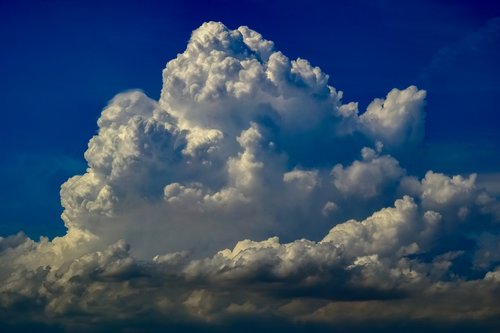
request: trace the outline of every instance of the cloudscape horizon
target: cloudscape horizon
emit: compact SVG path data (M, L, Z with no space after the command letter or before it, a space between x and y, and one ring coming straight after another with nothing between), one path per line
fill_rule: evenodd
M291 59L257 31L243 25L233 30L220 22L208 21L193 31L185 50L165 65L160 99L149 98L142 90L129 90L115 95L97 119L98 131L90 140L85 155L86 171L69 178L60 188L65 235L35 240L22 233L0 236L0 330L16 330L84 332L229 331L252 331L263 328L296 331L465 331L478 328L493 332L500 327L500 202L494 188L478 181L478 174L451 174L426 167L423 157L427 123L427 91L414 85L389 89L384 96L374 96L364 109L355 101L345 100L343 92L330 84L329 75L303 58Z

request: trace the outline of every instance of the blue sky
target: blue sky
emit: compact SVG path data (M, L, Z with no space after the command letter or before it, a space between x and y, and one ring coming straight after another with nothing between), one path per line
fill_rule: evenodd
M2 187L0 192L3 208L0 213L0 234L16 232L20 226L30 235L55 235L63 232L60 221L59 186L70 176L84 171L83 155L89 138L96 132L96 121L103 107L117 92L138 88L153 98L158 98L161 84L160 73L166 62L183 50L192 30L207 20L221 21L229 27L246 25L274 41L279 49L291 58L300 57L307 59L330 75L330 83L345 92L344 101L360 101L360 111L376 96L382 97L393 87L405 88L412 83L428 91L427 106L426 139L432 153L426 166L454 173L500 171L500 134L499 128L500 64L499 22L500 8L495 1L330 1L239 1L118 1L3 1L0 5L0 41L2 45L0 56L0 106L3 116L1 148ZM25 206L40 207L36 214Z

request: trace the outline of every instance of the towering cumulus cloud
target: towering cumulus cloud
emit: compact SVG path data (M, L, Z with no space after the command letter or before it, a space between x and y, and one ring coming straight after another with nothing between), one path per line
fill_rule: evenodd
M21 234L0 238L0 320L5 330L30 325L70 331L190 329L236 330L240 326L315 329L352 327L360 330L374 323L390 328L411 323L435 329L446 327L480 327L493 330L500 315L500 271L499 238L500 205L497 198L475 184L476 175L452 177L429 170L422 179L410 174L398 160L403 153L407 157L424 139L425 93L414 86L389 91L385 98L377 98L360 114L356 102L343 103L342 93L328 84L328 76L305 59L290 60L258 33L244 26L232 31L220 23L209 22L194 31L185 51L169 62L163 72L163 86L160 100L155 102L138 90L122 93L113 98L98 120L99 131L89 142L85 157L89 165L85 174L71 177L61 188L62 217L67 228L66 236L34 241Z

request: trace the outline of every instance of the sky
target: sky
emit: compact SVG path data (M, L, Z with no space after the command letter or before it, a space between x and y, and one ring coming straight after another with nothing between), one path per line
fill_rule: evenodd
M18 232L19 226L32 237L47 235L51 237L65 233L59 218L61 211L58 195L60 184L72 175L83 172L86 164L82 157L90 136L96 133L96 121L103 107L118 92L139 88L154 99L160 97L161 72L167 61L183 50L192 30L208 20L220 21L232 28L246 25L274 41L282 52L292 58L303 57L329 74L332 85L345 92L345 100L359 102L362 110L376 96L382 96L393 87L403 88L413 84L428 91L427 107L426 142L433 153L426 168L435 166L444 171L454 173L482 172L493 173L499 170L498 98L499 78L498 16L500 11L494 2L438 1L400 2L396 1L350 2L248 1L239 5L228 1L182 1L169 3L130 1L111 2L75 1L2 1L0 38L3 46L0 63L1 105L5 121L11 125L2 129L2 189L0 194L6 208L0 214L3 234ZM456 153L448 146L459 143L462 148ZM37 210L24 209L25 201Z
M0 107L3 117L0 165L0 259L5 263L0 270L0 328L4 331L23 329L74 332L99 329L120 332L165 330L213 331L272 328L293 331L439 331L498 330L500 281L500 115L500 6L493 1L217 1L1 1L0 6Z

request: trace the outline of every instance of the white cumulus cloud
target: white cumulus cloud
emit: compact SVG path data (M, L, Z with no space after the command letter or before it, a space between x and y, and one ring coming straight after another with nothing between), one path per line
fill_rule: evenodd
M455 323L459 318L490 320L498 318L500 306L498 299L498 250L500 205L495 195L476 184L476 176L450 176L429 170L423 178L408 173L398 160L401 153L418 145L424 137L425 91L412 87L391 90L384 99L376 98L360 116L357 102L343 103L342 92L330 85L329 76L303 58L289 59L260 34L244 26L232 31L221 23L207 22L193 32L185 51L169 62L163 72L163 85L159 102L136 90L116 95L98 118L98 133L90 139L85 156L88 166L86 173L69 178L61 187L62 218L68 233L52 240L31 240L22 233L0 238L0 321L14 326L25 321L84 331L122 321L124 328L137 323L169 328L185 325L224 325L242 318L274 322L340 325L357 320L396 320L406 318Z

